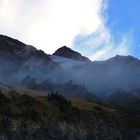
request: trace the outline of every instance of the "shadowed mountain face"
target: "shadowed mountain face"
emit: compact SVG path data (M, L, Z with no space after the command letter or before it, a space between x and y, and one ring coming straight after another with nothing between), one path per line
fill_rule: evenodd
M52 55L55 55L68 58L80 61L90 61L88 58L83 56L79 53L75 51L74 51L71 49L65 46L62 47L55 51L56 52Z
M11 57L15 57L16 59L16 57L20 59L24 59L25 60L31 57L35 56L39 58L46 59L46 61L51 61L51 58L50 60L49 55L45 54L43 51L39 50L38 50L32 46L28 45L25 44L19 41L6 36L0 35L0 52L1 56L2 54L7 56L8 57L7 55L9 55L9 58L11 53Z
M71 81L76 85L80 85L86 88L88 92L96 94L96 96L105 97L111 95L115 90L121 89L127 92L132 92L140 88L140 60L135 58L131 56L120 56L118 55L109 59L105 61L94 61L92 62L87 58L69 48L65 46L57 50L53 55L49 55L45 53L41 50L37 50L37 49L31 46L25 44L17 40L1 35L0 38L0 81L4 83L11 84L15 86L26 83L25 81L28 76L34 79L35 84L34 85L42 83L47 79L52 79L53 83L60 84L65 84Z
M53 69L55 71L59 65L52 61L48 54L45 54L42 50L38 50L35 48L29 45L24 44L17 40L10 38L6 36L1 35L0 38L0 80L2 82L11 84L17 83L24 78L29 75L33 77L38 80L42 79L44 76L44 74L46 78L49 75L47 74L48 72L50 76Z
M75 98L84 99L90 101L96 101L99 99L93 94L95 93L90 93L84 86L73 84L72 81L65 83L61 84L57 83L54 83L50 80L48 79L42 82L43 83L38 84L39 89L42 91L47 91L49 93L54 92L58 92L62 94L64 96L70 98Z

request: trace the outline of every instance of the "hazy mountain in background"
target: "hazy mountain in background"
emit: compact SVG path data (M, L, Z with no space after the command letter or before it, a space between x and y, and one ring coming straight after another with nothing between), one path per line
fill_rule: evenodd
M19 41L6 36L1 35L0 38L0 81L7 84L15 86L21 85L21 83L26 85L25 80L30 80L26 83L33 82L28 78L31 77L34 81L34 85L39 85L48 79L51 79L52 82L56 84L65 84L71 82L76 85L80 85L81 87L85 87L89 93L94 94L100 97L105 97L110 95L115 91L121 89L125 91L130 93L137 89L139 89L140 85L140 60L131 56L120 56L118 55L109 59L105 61L94 61L92 62L87 58L69 48L65 46L57 50L53 55L49 55L45 53L41 50L37 50L37 49L29 45L27 45Z
M139 140L140 134L140 64L140 60L130 56L120 56L118 55L105 61L91 61L87 58L67 47L59 48L53 55L45 54L42 50L38 50L34 47L23 43L19 41L6 36L0 35L0 139L5 140L34 140L103 140Z
M69 79L76 83L83 85L90 91L95 93L96 95L101 96L107 96L111 94L112 94L112 92L116 90L121 89L128 92L132 91L135 89L139 88L140 84L140 60L131 56L123 56L117 55L105 61L95 61L91 62L87 61L76 61L67 57L61 56L56 56L52 55L54 56L49 56L51 57L53 61L57 62L64 69L65 69L67 79ZM63 47L59 49L59 50L63 49Z

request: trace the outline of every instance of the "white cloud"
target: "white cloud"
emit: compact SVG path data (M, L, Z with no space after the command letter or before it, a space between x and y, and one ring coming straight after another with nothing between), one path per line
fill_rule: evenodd
M116 40L110 29L106 26L106 22L107 18L106 11L108 4L108 0L39 0L41 1L35 0L1 0L0 9L0 33L5 34L18 39L24 42L32 45L38 48L43 50L48 53L52 53L58 48L64 45L75 48L79 51L93 60L101 60L106 59L115 55L118 54L126 55L130 53L131 46L132 42L132 38L131 34L123 35L119 41ZM81 38L81 42L75 43L77 35Z
M101 24L102 20L99 14L101 9L103 5L103 0L39 0L41 1L35 0L1 0L0 11L0 33L9 35L27 43L33 45L38 48L43 50L48 53L53 53L55 50L63 45L71 46L75 36L78 34L89 34L96 31Z
M108 5L108 0L104 0L106 1L102 1L102 3L99 14L98 15L100 21L98 27L92 32L88 34L89 33L82 34L78 34L73 43L73 47L78 51L82 50L81 51L82 53L87 56L92 60L104 60L114 56L118 54L121 55L129 55L130 53L133 41L132 32L122 35L118 38L116 39L115 35L113 34L111 30L106 24L107 19L108 19L106 11L107 11Z
M102 30L98 31L98 30L93 34L94 38L93 40L93 37L90 41L92 42L90 42L91 50L93 50L93 51L90 56L90 59L93 60L103 60L107 59L116 55L130 55L131 53L131 49L133 41L132 33L131 32L121 36L119 40L117 42L114 36L109 29L110 28L108 28L104 26L104 28L99 28ZM87 41L86 43L88 43ZM97 35L94 35L95 34ZM87 45L88 47L88 44Z

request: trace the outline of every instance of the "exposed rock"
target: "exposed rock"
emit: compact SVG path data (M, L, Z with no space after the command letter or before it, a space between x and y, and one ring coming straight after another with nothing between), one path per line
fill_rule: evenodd
M56 52L52 55L62 56L63 57L69 58L80 61L85 61L89 62L90 60L86 57L83 56L79 53L75 51L74 51L71 49L65 46L62 47L55 51Z

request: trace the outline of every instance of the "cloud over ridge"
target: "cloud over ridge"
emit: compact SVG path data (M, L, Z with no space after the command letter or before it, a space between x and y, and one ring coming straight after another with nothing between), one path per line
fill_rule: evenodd
M101 3L101 7L99 12L98 15L100 22L98 23L100 23L96 29L96 30L88 34L78 34L73 43L74 48L78 50L79 51L81 50L83 54L84 54L89 57L90 57L91 60L104 60L114 56L118 54L121 55L129 55L131 52L132 44L133 42L132 31L129 31L129 32L118 37L116 37L114 32L113 32L112 28L107 25L108 16L107 12L108 4L109 0L102 0Z
M106 26L105 22L106 18L105 15L108 4L108 0L48 0L39 0L41 1L33 0L13 0L15 1L9 0L2 0L0 7L0 33L8 35L16 38L26 43L33 45L39 49L41 49L48 53L52 53L58 48L64 45L71 46L84 54L92 59L102 59L107 58L109 53L113 55L116 53L120 52L123 54L128 54L129 50L123 46L130 46L131 41L127 39L125 35L121 38L119 42L115 42L115 40L112 36L111 30ZM117 47L114 50L114 46L119 46Z

